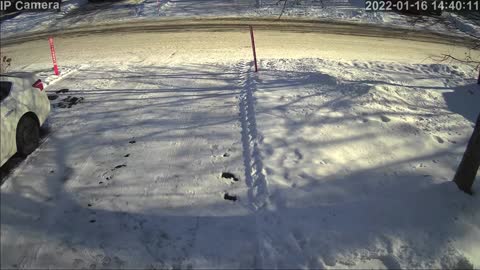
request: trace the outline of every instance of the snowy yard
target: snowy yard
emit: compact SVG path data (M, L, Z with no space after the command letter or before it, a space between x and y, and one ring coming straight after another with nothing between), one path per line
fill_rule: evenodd
M343 63L313 59L264 61L262 71L253 83L257 99L256 115L264 174L268 182L267 208L264 212L265 217L266 256L275 267L342 268L346 267L365 268L375 267L398 268L437 268L466 267L457 263L460 249L476 261L480 240L478 198L467 198L454 192L456 188L450 181L479 109L480 99L478 85L452 86L463 81L457 78L462 72L452 67L433 65L400 65L370 62Z
M55 36L55 43L61 74L59 78L52 75L48 41L40 38L2 45L2 51L13 58L13 70L36 72L47 84L53 107L48 122L48 131L41 146L1 181L1 268L121 268L125 269L256 268L480 268L480 175L473 186L476 196L465 195L451 181L473 129L473 121L480 112L480 86L476 84L477 72L464 64L437 61L432 58L446 52L461 58L469 51L464 44L444 37L393 34L369 27L376 35L349 32L339 33L326 32L320 23L315 31L300 27L268 29L268 25L255 31L260 72L253 73L249 35L246 27L198 28L154 29L150 31L89 32ZM73 6L67 15L45 28L37 21L37 30L62 29L64 22L93 24L107 17L100 11L89 18ZM191 1L163 1L163 15L178 16L191 13ZM250 11L255 1L235 1L235 10ZM112 4L111 15L130 12L131 6L113 8L123 3ZM17 34L7 21L1 31ZM471 50L471 56L478 60L480 52ZM224 173L233 174L237 179L222 177ZM219 13L235 16L226 11L226 6ZM206 14L213 9L199 9Z
M69 88L67 93L59 93L54 105L67 96L82 97L84 101L67 108L55 107L49 123L50 132L40 149L18 167L2 186L1 206L2 267L33 267L182 268L291 268L368 267L389 268L478 266L480 235L479 198L464 195L450 182L472 128L472 122L479 108L480 92L473 80L465 81L466 71L459 67L434 64L396 64L381 62L343 62L313 59L262 59L259 73L254 75L247 61L227 64L144 66L83 66L48 87L49 92ZM222 172L234 173L240 181L222 178ZM237 202L225 200L224 193L237 196Z

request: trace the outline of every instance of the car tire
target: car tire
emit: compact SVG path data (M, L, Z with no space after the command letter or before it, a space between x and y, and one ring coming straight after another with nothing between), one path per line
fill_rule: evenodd
M33 152L37 148L39 144L40 138L40 130L39 125L37 121L34 117L28 115L22 117L17 127L16 135L17 153L22 156L26 156Z

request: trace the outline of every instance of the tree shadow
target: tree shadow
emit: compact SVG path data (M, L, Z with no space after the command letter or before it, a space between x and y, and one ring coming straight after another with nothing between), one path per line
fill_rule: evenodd
M8 176L13 173L16 168L23 162L25 161L25 157L20 156L19 154L16 154L10 158L4 165L0 167L0 185L4 183ZM40 128L40 146L41 148L41 144L45 141L49 134L50 130L49 126L48 128L48 123L47 123Z
M453 88L453 91L446 92L442 93L449 109L453 112L462 115L466 119L475 124L476 119L480 112L480 85L473 83Z

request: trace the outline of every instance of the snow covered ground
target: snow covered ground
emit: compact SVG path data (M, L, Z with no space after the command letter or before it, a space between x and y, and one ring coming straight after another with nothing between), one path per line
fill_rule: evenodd
M169 66L119 68L115 67L83 68L54 84L55 89L68 88L72 91L60 95L60 99L68 96L83 97L85 101L69 108L55 108L50 120L50 135L45 143L2 187L2 267L38 268L55 267L80 267L135 268L153 267L224 266L253 267L252 251L255 239L253 223L249 222L245 183L221 178L222 172L230 172L240 176L243 171L241 144L236 97L239 90L235 88L236 74L225 72L215 66L205 73L191 67L176 71ZM235 203L222 200L225 191L242 197ZM217 238L218 233L232 231L231 237Z
M23 13L11 19L6 20L1 23L1 33L3 38L42 31L55 31L84 26L99 24L144 20L157 20L177 18L233 17L248 18L278 18L283 7L283 3L276 0L238 0L230 1L208 0L147 0L135 1L131 0L115 1L109 1L98 3L90 3L86 0L65 0L63 3L62 12ZM303 1L289 1L282 16L287 19L316 19L328 21L348 22L395 27L413 30L424 30L452 34L472 34L478 36L480 32L479 21L472 21L452 13L444 13L441 17L409 16L392 12L366 12L364 0L326 0L322 1L310 0Z
M263 175L268 181L268 196L263 220L266 229L275 226L275 230L264 229L264 244L269 262L273 267L344 268L464 268L467 261L478 266L479 242L479 200L457 194L452 198L456 187L450 182L474 120L480 111L479 87L461 79L463 72L454 67L435 65L400 65L370 62L354 62L346 63L316 59L262 61L262 73L252 79L252 88L256 96L256 119L260 152L264 170Z
M14 69L36 72L47 77L49 94L58 95L48 123L50 130L42 146L8 176L1 187L1 268L352 268L480 268L480 196L469 196L459 191L451 181L480 109L480 90L472 68L456 63L436 63L430 56L447 52L461 55L467 50L458 46L394 39L327 35L319 33L256 31L260 73L252 73L248 32L199 32L100 34L56 39L57 55L62 73L60 79L52 76L47 44L41 40L6 46L5 50L14 60ZM68 96L84 99L66 109L59 105ZM220 177L223 172L233 173L240 181ZM226 194L237 196L237 201L224 200ZM473 190L480 193L478 176ZM373 43L380 49L371 54ZM62 88L70 91L56 94Z

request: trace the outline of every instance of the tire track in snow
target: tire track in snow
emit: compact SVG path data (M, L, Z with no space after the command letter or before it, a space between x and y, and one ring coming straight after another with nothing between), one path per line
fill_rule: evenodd
M253 212L255 216L255 225L257 234L256 238L257 242L255 254L255 268L265 268L264 259L264 255L262 251L262 237L260 230L258 211L265 206L268 196L268 187L265 174L264 175L263 165L258 148L258 143L255 113L255 102L253 93L256 89L255 79L253 73L252 67L249 67L247 63L242 62L237 65L237 69L239 74L239 82L241 89L239 100L239 105L241 129L241 136L243 152L243 156L246 184L248 188L248 206Z
M255 112L255 102L254 93L256 89L255 75L253 75L252 67L248 67L246 63L240 63L240 77L242 89L240 93L240 99L239 103L241 127L242 131L242 141L246 183L249 189L248 195L249 197L250 208L254 211L261 209L266 205L268 198L268 186L258 145L261 139L257 132Z
M272 269L283 268L298 268L304 266L308 260L302 247L299 243L298 237L303 238L302 232L295 234L283 221L283 217L278 213L278 204L275 199L271 201L266 172L265 171L259 147L263 140L262 135L258 132L257 127L255 107L256 101L254 94L257 89L257 84L256 75L253 71L252 65L242 61L238 66L238 70L241 89L239 101L241 132L246 183L248 187L248 195L249 207L253 212L255 216L255 222L257 237L256 264L256 268Z
M263 140L257 129L256 114L255 106L256 100L254 94L257 89L257 85L256 76L251 65L244 62L239 65L241 85L242 89L240 95L240 100L239 104L242 133L242 141L246 183L248 187L248 196L250 209L254 212L255 218L257 237L256 263L256 268L276 269L284 266L285 256L290 257L290 261L296 261L295 266L300 266L306 260L303 255L303 251L295 240L291 231L286 227L277 211L270 209L277 209L275 201L270 201L270 194L266 175L259 147Z

